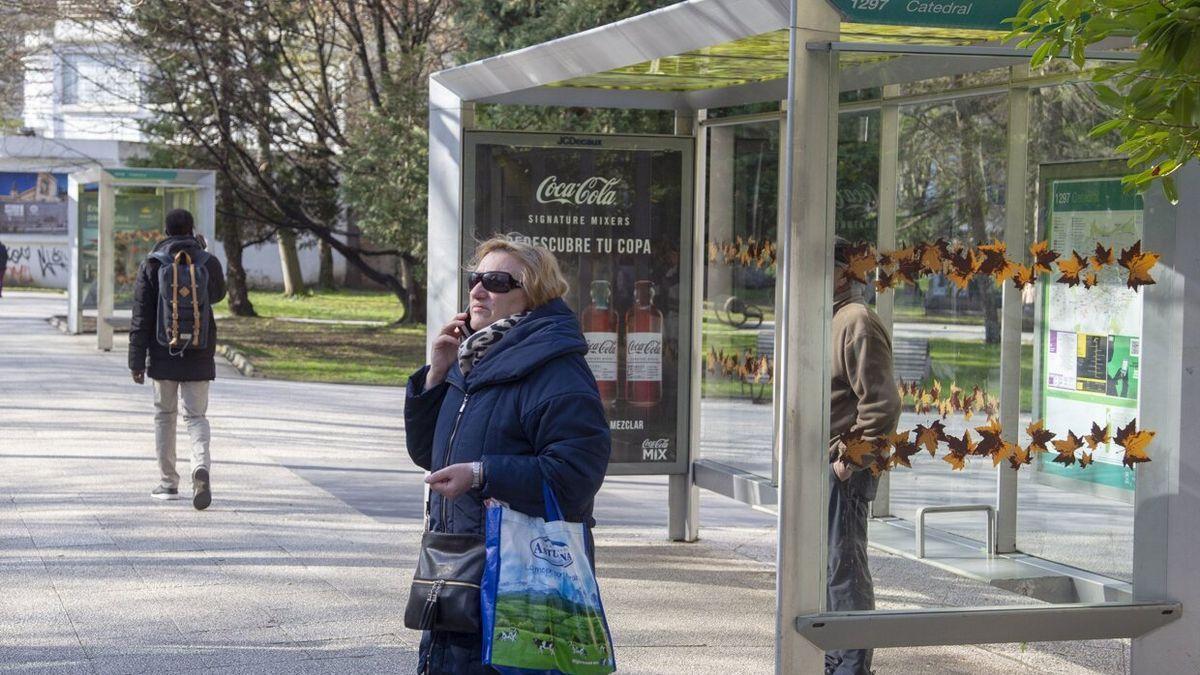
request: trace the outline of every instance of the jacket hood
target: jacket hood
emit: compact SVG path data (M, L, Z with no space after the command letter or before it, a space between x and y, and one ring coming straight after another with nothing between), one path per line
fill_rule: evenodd
M161 251L165 251L171 255L174 255L180 251L190 249L203 250L198 242L193 235L177 235L175 236L169 236L159 241L153 248L152 253L156 253Z
M588 347L575 314L560 297L537 308L504 335L474 367L465 379L456 363L447 375L451 382L469 392L493 384L522 378L541 365L566 354L587 354Z

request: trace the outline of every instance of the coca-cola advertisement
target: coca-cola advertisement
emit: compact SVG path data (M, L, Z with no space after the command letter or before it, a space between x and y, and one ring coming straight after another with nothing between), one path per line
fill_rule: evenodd
M571 286L565 300L577 313L590 350L586 356L608 414L614 444L609 473L674 473L686 470L690 329L684 320L691 310L680 305L690 297L691 257L692 187L692 139L666 136L613 136L471 131L466 136L464 162L464 252L473 248L469 242L505 232L554 251Z

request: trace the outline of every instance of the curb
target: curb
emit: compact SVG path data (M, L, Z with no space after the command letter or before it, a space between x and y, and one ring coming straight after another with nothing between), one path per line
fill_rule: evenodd
M226 344L218 344L216 347L216 353L220 355L230 362L231 365L245 377L263 377L256 369L250 360L241 352Z

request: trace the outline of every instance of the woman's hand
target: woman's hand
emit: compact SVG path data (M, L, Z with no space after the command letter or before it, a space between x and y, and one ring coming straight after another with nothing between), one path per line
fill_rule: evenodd
M425 478L425 482L430 485L430 489L448 499L453 499L468 491L471 487L473 478L471 463L459 463L451 465L432 473Z
M429 389L442 383L448 371L457 357L459 344L468 334L467 323L470 314L464 312L455 315L442 329L433 342L430 355L430 368L426 376L425 388Z

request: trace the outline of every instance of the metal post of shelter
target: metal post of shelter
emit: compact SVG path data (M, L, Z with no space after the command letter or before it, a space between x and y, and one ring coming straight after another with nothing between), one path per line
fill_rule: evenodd
M99 175L98 216L97 305L96 329L97 333L97 349L111 351L113 344L113 329L112 322L114 306L114 291L115 279L112 273L115 259L114 251L115 191L108 173L103 171Z
M787 295L776 329L781 331L778 360L785 379L781 388L784 417L782 424L777 562L776 673L817 673L823 670L824 652L796 630L795 617L821 611L826 597L826 510L824 506L829 471L826 455L829 421L829 317L832 293L833 192L836 170L837 103L837 55L833 52L807 50L807 43L826 38L837 31L841 19L829 4L792 1L789 31L789 75L782 189L790 194L785 206L787 227L780 233L783 286Z
M463 258L462 223L462 197L463 131L474 123L474 107L472 103L465 102L435 78L431 78L429 102L428 258L442 263L428 266L427 313L431 327L461 312L461 295L460 262ZM427 333L427 350L438 331L430 329Z
M692 462L688 457L686 473L668 475L668 536L672 541L693 542L698 538L699 516L699 488L695 485ZM695 143L695 181L693 223L694 241L703 241L704 231L703 189L701 185L704 181L704 132L699 123L704 117L703 111L699 111L695 116L677 112L675 118L675 135L693 136ZM701 354L701 319L703 312L703 304L695 299L703 297L703 246L693 245L693 262L691 315L692 331L692 354ZM689 408L692 420L699 419L699 386L693 386ZM689 453L698 446L699 436L697 425L691 423L688 443ZM693 358L691 365L693 382L701 382L700 358Z
M896 219L899 142L899 105L885 102L880 108L880 148L877 214L878 214L877 247L878 251L890 251L896 249ZM871 516L876 517L892 516L890 505L890 473L884 472L879 479L875 498L871 506ZM894 317L895 293L879 293L876 297L876 313L894 341ZM883 98L899 96L900 91L898 85L884 85Z
M1025 226L1027 221L1028 133L1030 117L1030 91L1028 87L1012 86L1008 93L1008 110L1005 223L1004 240L1010 259L1020 259L1025 249ZM1020 391L1023 307L1021 294L1011 282L1002 285L1000 415L1004 439L1014 444L1019 441ZM1005 461L997 466L997 487L995 529L996 533L995 546L988 554L1016 552L1016 527L1018 491L1017 472ZM1027 64L1010 68L1011 80L1016 81L1027 79L1030 72Z
M1200 537L1195 536L1195 514L1200 512L1200 476L1195 463L1194 439L1200 434L1200 415L1196 415L1196 402L1200 400L1200 354L1195 346L1200 330L1200 237L1195 236L1197 197L1200 193L1200 163L1194 160L1174 174L1181 201L1172 206L1157 185L1145 195L1144 249L1162 254L1154 273L1156 284L1145 287L1141 382L1154 384L1143 388L1137 420L1138 429L1155 431L1151 462L1138 464L1133 556L1133 590L1135 602L1171 600L1192 608L1172 624L1133 639L1130 665L1132 673L1200 673L1200 652L1196 648L1196 636L1200 634L1200 585L1196 583L1196 560L1200 558Z

